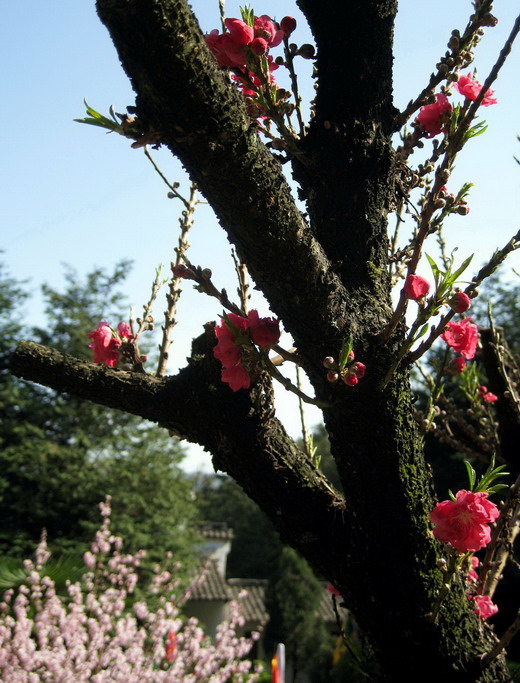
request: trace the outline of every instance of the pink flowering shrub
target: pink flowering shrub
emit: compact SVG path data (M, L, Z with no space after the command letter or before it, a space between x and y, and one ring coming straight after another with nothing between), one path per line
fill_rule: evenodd
M482 86L480 82L472 77L470 73L464 75L460 75L458 80L455 84L455 87L459 93L471 101L475 101L479 95L482 89ZM489 106L497 103L497 99L493 97L495 91L491 90L487 90L482 102L482 106Z
M449 321L446 326L445 330L441 337L448 345L467 360L473 359L475 355L478 342L478 329L476 325L472 323L471 318L467 318L459 322Z
M138 569L143 553L125 555L121 553L122 540L111 535L109 525L110 505L108 500L100 506L104 520L91 548L84 558L87 570L82 583L68 584L68 600L57 596L53 581L43 573L49 554L43 539L36 552L36 562L26 561L26 568L30 571L27 585L22 585L16 595L12 589L6 592L0 605L0 680L14 682L59 681L81 683L111 683L118 680L126 683L193 682L201 681L215 683L255 681L258 674L250 672L251 662L242 659L250 650L258 633L249 639L237 637L236 629L244 623L236 602L231 605L230 620L219 625L214 644L204 633L196 619L183 620L178 612L183 599L178 595L177 582L170 572L157 567L147 598L134 603L131 609L128 604L138 581Z
M477 551L488 544L491 537L489 524L496 520L499 515L498 507L488 500L489 494L485 492L474 493L466 490L461 490L456 493L455 501L449 500L438 503L430 514L430 518L434 525L433 535L442 542L449 543L460 552Z

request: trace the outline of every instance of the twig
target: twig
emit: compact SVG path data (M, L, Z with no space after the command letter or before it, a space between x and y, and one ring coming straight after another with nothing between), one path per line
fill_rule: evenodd
M304 410L303 401L301 397L299 397L299 409L300 419L302 431L302 437L304 446L304 450L306 454L309 458L312 458L312 455L309 442L309 438L305 420L305 415ZM300 369L298 365L296 365L296 383L297 389L301 391L301 384Z
M482 665L486 667L507 647L514 636L520 629L520 608L515 619L511 625L492 649L482 657Z
M239 283L239 287L236 289L239 296L242 310L246 313L248 312L249 304L251 297L249 291L249 287L247 266L239 260L234 249L231 250L231 251Z
M182 278L173 274L169 284L169 291L166 297L167 303L167 307L164 313L165 322L162 328L163 333L159 349L159 359L156 373L158 377L163 377L166 373L169 354L169 350L171 343L171 334L176 323L177 304L182 290L180 286ZM193 225L195 209L199 202L196 198L197 186L193 182L190 187L190 193L188 201L183 197L179 196L186 207L179 220L181 230L178 241L178 245L175 249L176 255L175 266L180 265L184 260L186 251L189 247L188 234Z

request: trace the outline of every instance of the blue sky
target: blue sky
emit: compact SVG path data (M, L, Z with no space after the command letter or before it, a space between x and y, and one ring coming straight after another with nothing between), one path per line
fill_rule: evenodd
M62 283L63 263L68 263L84 274L97 265L109 269L122 258L135 261L127 286L128 300L138 308L145 303L157 264L170 262L175 244L179 203L166 198L166 189L140 150L132 150L128 141L72 121L84 115L83 98L104 113L112 103L119 112L135 100L107 32L97 18L93 2L85 0L54 0L48 4L37 0L22 0L3 4L0 34L2 108L0 112L3 156L0 173L2 191L0 247L13 276L29 280L34 295L25 312L36 325L42 322L42 305L38 290L43 281L58 287ZM512 157L520 155L520 130L518 74L520 45L516 46L494 89L500 104L482 111L490 130L473 141L460 159L449 187L454 192L463 181L476 184L468 201L472 211L467 218L455 217L445 233L451 247L458 246L461 259L474 251L477 265L518 230L520 169ZM435 4L401 0L396 32L395 73L395 102L400 108L420 91L441 54L453 28L463 29L472 4L468 1L438 0ZM213 269L215 283L235 291L228 244L209 208L201 207L191 238L191 261ZM202 324L220 312L215 302L193 292L188 285L179 309L181 321L176 329L175 366L183 366L191 338L199 334ZM477 52L475 64L483 81L511 28L518 6L517 0L496 2L497 28L489 29ZM279 19L285 14L297 17L299 25L293 40L303 43L311 39L293 2L266 2L252 5L258 14L266 13ZM196 0L191 3L205 32L219 26L217 0ZM156 157L167 176L187 188L187 180L178 162L162 151ZM292 434L299 430L293 401L284 393L279 406ZM227 16L239 16L238 3L227 0ZM188 462L189 469L210 462L193 455ZM520 256L517 252L509 262L520 271ZM308 412L310 423L320 420L317 411ZM260 314L267 314L266 305L258 300ZM309 79L303 93L311 94ZM162 301L156 312L160 318Z

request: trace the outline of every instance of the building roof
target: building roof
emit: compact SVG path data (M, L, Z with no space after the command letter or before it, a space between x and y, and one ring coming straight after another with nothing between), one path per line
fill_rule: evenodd
M209 560L200 579L196 582L194 586L190 591L190 595L189 600L227 601L233 599L233 593L226 581L219 571L215 560Z
M196 529L205 539L218 539L231 541L234 535L233 530L224 523L204 523L196 527Z
M267 584L267 580L251 579L229 579L228 584L233 594L233 599L239 599L240 594L246 590L246 595L240 599L241 612L246 622L254 622L257 628L265 626L268 620L269 616L265 606L265 593Z

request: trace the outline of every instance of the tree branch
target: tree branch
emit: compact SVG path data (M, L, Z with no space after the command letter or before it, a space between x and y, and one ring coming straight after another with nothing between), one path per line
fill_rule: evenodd
M115 370L83 361L28 341L21 342L12 357L11 368L15 375L102 405L126 411L157 423L175 434L187 436L212 452L215 466L231 475L271 518L282 537L287 538L306 556L316 558L326 576L339 550L349 546L349 518L343 497L336 492L312 463L296 446L274 415L270 383L262 380L251 390L234 393L220 380L220 373L212 353L214 341L213 327L209 328L205 334L195 340L191 362L174 377L158 379L144 374Z

